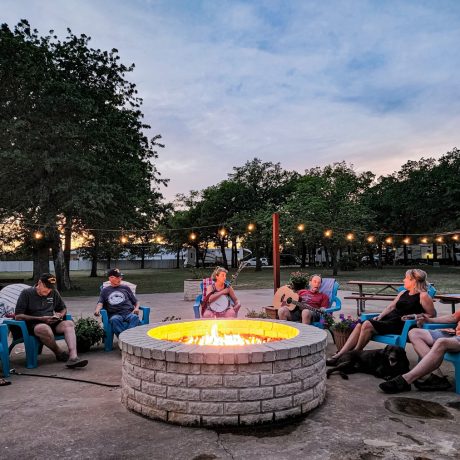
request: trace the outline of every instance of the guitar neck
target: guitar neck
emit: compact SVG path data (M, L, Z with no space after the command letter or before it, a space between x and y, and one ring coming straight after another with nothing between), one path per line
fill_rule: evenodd
M323 316L326 314L319 309L311 306L304 302L302 302L294 301L293 299L289 298L287 301L287 305L292 304L300 308L301 310L306 309L311 310L309 311L315 312Z

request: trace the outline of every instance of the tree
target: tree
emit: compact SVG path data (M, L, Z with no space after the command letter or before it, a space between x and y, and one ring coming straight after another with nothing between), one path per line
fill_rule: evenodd
M59 289L69 287L61 244L60 225L67 227L67 236L72 229L113 228L132 228L144 221L145 214L154 211L161 196L154 188L158 183L165 183L153 163L157 156L156 147L164 147L158 142L160 135L148 140L144 133L150 127L142 122L141 101L134 85L126 80L125 75L134 69L120 63L117 50L105 51L89 48L90 38L84 35L77 37L69 30L67 40L59 41L55 35L42 37L24 20L12 31L3 23L0 32L0 127L5 134L0 140L0 161L5 165L0 178L0 194L6 198L0 206L0 217L15 217L29 235L33 229L40 229L44 236L32 246L36 262L34 270L36 276L48 268L48 250L52 249Z

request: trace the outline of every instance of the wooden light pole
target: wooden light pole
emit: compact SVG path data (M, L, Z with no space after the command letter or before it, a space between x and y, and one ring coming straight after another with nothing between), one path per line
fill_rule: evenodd
M279 214L275 212L272 216L272 222L273 254L273 265L274 287L274 294L280 286L280 266L279 243Z

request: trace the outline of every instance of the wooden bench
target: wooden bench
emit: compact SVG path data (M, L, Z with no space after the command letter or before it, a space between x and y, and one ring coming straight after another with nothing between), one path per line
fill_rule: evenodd
M357 315L360 316L365 306L365 302L370 300L381 301L385 301L389 302L397 296L391 295L382 295L364 294L361 296L359 295L345 296L344 299L352 300L356 300L357 304Z

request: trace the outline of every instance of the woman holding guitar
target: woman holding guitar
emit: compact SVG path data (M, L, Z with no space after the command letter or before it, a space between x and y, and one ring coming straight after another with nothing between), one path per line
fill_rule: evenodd
M212 284L207 286L206 290L206 294L203 301L204 310L202 314L202 318L236 318L241 305L237 298L233 289L229 283L226 283L227 271L225 268L217 267L211 275L212 280Z

